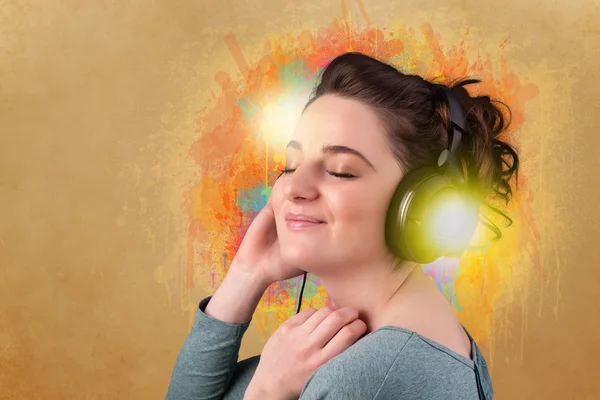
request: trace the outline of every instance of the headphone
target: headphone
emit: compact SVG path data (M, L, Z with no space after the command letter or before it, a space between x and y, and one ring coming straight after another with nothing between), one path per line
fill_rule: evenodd
M462 240L452 240L452 237L432 236L427 220L440 195L464 201L471 216L476 216L479 209L477 203L470 201L458 154L463 134L467 134L464 111L457 98L447 86L434 84L434 87L441 88L450 110L451 124L447 132L448 138L448 147L441 152L435 165L430 165L414 169L406 174L398 185L392 198L386 215L385 236L387 244L393 254L403 260L426 264L431 262L442 256L459 255L464 251L477 226L478 218L470 218L460 221L462 231L467 233ZM300 312L307 272L304 272L296 314Z

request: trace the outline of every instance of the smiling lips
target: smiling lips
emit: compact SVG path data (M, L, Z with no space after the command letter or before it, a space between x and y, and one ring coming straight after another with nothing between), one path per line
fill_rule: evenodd
M288 213L285 216L286 226L291 230L300 230L320 226L325 222L310 216L300 214Z

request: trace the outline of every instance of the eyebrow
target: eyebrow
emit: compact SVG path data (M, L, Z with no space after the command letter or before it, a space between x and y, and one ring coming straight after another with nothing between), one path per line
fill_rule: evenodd
M360 158L372 168L376 170L373 164L360 152L352 148L346 146L336 145L324 145L321 151L325 154L350 154L356 156ZM297 141L293 140L288 143L287 148L293 148L302 151L302 145Z

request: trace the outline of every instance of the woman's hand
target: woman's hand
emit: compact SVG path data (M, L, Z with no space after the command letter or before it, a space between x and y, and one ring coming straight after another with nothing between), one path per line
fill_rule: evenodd
M282 191L277 189L277 180L272 191L272 195L265 207L256 215L244 237L242 242L232 262L231 269L240 269L255 276L267 286L274 282L293 278L302 275L305 271L294 266L286 265L282 262L274 214L271 204L271 199L275 196L279 196L283 195Z
M278 328L267 342L260 357L260 361L253 378L246 392L245 400L256 398L281 399L298 399L305 384L316 369L334 357L342 353L360 338L367 330L366 324L358 318L358 311L347 307L336 310L329 307L325 307L317 311L311 308L296 315L285 322Z

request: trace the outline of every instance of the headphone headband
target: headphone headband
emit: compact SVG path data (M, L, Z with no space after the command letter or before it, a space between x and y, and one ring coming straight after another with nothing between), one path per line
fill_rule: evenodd
M446 167L446 174L459 183L464 183L464 178L460 164L458 155L463 133L466 133L465 125L465 117L463 109L459 101L450 88L444 85L434 83L434 87L441 88L450 110L451 125L447 131L448 141L448 148L441 153L438 159L438 167Z
M450 114L452 127L449 131L449 151L453 153L458 150L461 141L462 133L466 132L465 123L465 118L463 109L455 95L452 93L451 89L445 86L442 86L446 99L450 109Z

